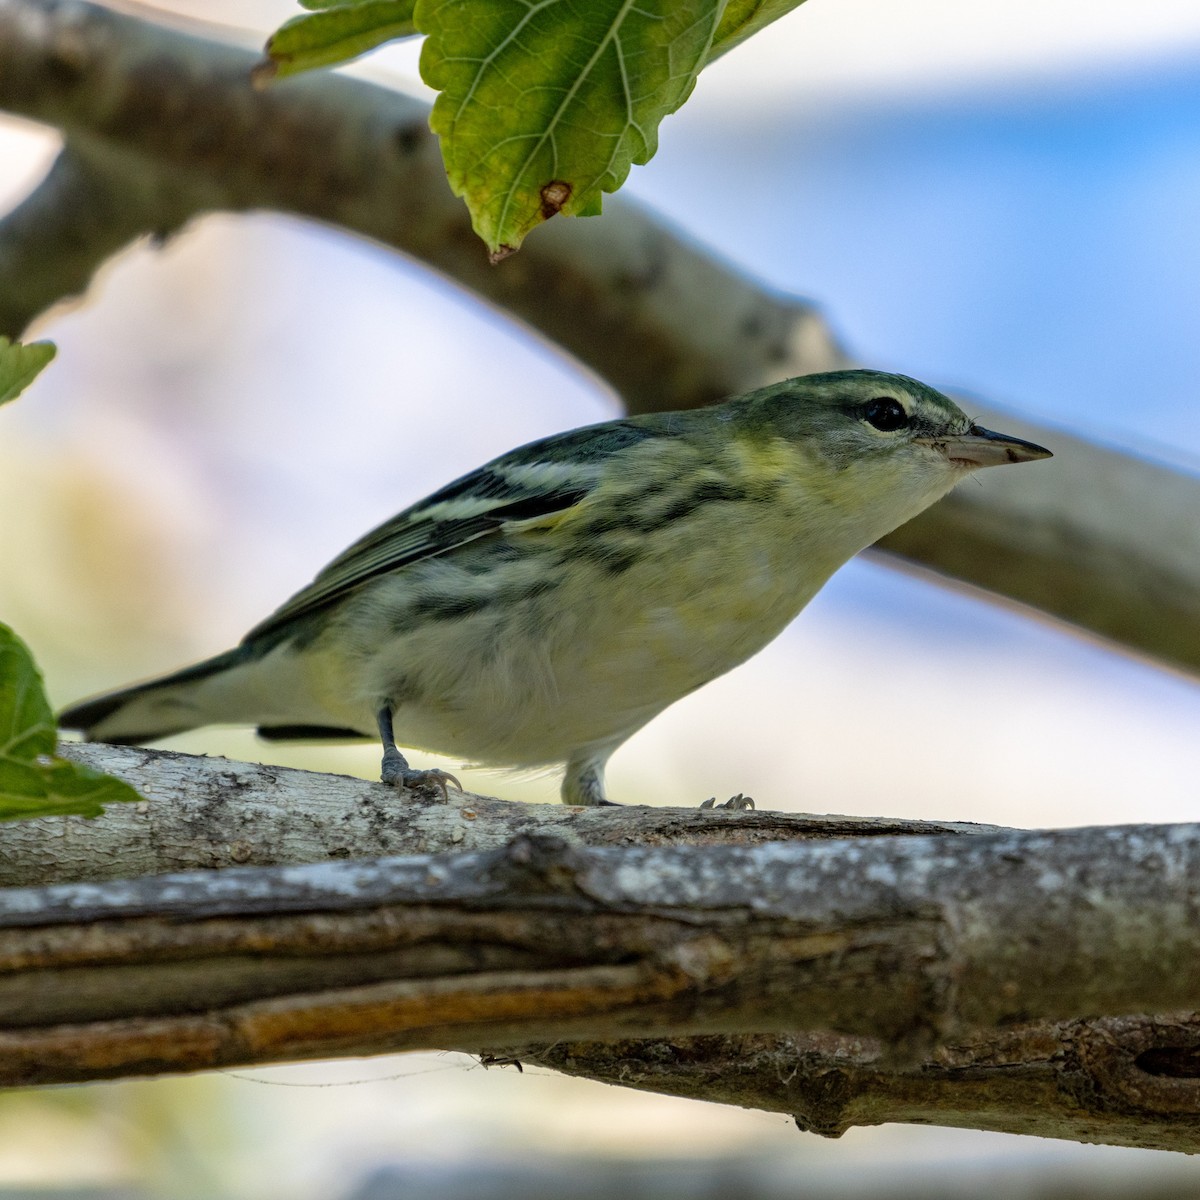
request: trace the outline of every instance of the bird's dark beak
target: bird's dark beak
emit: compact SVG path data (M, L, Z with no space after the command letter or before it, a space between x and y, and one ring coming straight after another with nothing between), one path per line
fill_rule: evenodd
M995 432L974 424L963 434L937 438L915 438L917 442L930 446L944 453L949 461L967 468L977 468L1032 461L1052 457L1052 452L1044 447L1016 437Z

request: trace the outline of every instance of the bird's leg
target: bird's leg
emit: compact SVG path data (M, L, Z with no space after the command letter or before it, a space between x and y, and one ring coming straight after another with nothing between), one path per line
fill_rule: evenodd
M394 741L393 712L390 705L385 704L377 711L377 723L384 751L381 769L381 779L383 783L398 788L417 789L440 788L444 799L448 799L448 783L453 783L458 790L462 791L462 785L456 777L440 769L418 770L412 769Z
M622 806L615 802L606 799L604 795L604 768L608 755L602 756L573 757L568 761L561 787L561 799L564 804L576 806Z

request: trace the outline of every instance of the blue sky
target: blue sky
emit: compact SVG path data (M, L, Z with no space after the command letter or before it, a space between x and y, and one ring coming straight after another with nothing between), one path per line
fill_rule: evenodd
M1200 58L1058 80L993 82L984 90L819 103L805 96L751 121L705 110L703 80L694 105L666 124L658 159L632 179L632 188L768 282L818 299L854 353L870 364L896 368L1085 430L1153 444L1200 461L1197 391L1200 370Z

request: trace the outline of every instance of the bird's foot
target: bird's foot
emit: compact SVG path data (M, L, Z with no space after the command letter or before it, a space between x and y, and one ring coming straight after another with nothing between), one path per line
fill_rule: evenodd
M494 1067L504 1067L511 1066L517 1069L519 1074L523 1074L523 1065L520 1060L512 1057L495 1055L484 1053L479 1056L479 1063L485 1070Z
M427 792L434 790L440 790L443 799L448 800L448 784L453 783L457 790L463 791L461 783L455 776L441 769L418 770L411 767L400 753L388 750L383 757L381 773L381 779L384 784L400 789Z
M718 806L713 796L698 806L703 809L724 809L734 811L743 811L756 809L755 802L751 797L739 793Z

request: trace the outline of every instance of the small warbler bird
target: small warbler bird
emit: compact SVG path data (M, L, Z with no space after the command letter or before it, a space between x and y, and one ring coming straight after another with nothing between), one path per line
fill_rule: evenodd
M615 749L668 705L749 658L779 634L845 560L932 504L975 468L1046 458L1050 450L976 426L948 397L908 377L858 369L789 379L708 408L613 420L544 439L513 450L443 488L363 537L243 639L237 648L171 675L77 704L61 714L60 724L93 740L137 744L207 724L252 723L266 739L382 738L384 782L406 787L458 783L446 772L413 770L395 744L449 754L490 767L529 768L566 763L561 799L572 806L605 804L604 766Z

